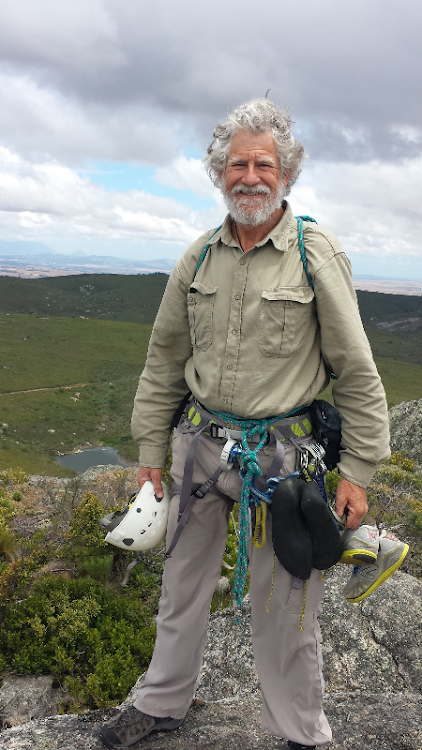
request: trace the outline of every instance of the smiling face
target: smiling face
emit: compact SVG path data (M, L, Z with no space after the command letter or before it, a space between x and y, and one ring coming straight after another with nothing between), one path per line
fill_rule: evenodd
M239 224L257 226L268 223L274 215L281 207L289 175L282 177L275 142L270 132L256 133L244 130L236 132L232 139L222 187L223 196L232 218Z

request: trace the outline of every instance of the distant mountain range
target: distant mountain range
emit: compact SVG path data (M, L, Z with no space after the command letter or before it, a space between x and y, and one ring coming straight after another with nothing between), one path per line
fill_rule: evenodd
M128 274L161 272L168 273L172 270L175 261L167 259L159 259L151 261L129 259L110 256L88 255L80 251L70 254L58 253L43 243L19 241L12 242L0 240L0 275L23 275L28 277L55 276L60 274L91 273L113 273Z
M176 261L168 259L149 260L122 258L111 256L89 255L81 251L65 254L54 251L47 244L30 241L8 241L0 240L0 276L7 276L31 279L86 274L114 274L129 275L159 273L170 274ZM359 274L354 276L354 287L360 290L393 294L422 296L422 280L393 279L382 276L366 275Z

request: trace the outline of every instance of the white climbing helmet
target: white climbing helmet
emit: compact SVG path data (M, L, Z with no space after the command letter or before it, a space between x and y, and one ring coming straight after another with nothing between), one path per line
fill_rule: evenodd
M168 489L163 482L164 497L159 499L155 495L152 481L147 481L138 494L131 497L127 506L120 513L112 512L100 520L100 525L108 532L104 540L125 550L144 551L156 547L165 537L167 525L170 498Z

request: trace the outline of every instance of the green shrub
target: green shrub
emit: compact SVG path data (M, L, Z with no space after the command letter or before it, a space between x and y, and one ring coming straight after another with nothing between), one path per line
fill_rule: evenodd
M330 500L335 498L339 482L340 483L341 475L336 467L333 471L328 471L325 477L325 486L327 494Z
M109 544L105 542L104 532L99 525L99 520L105 513L104 509L97 496L88 491L79 504L73 511L66 536L66 540L61 555L66 558L75 562L84 570L93 557L103 557L112 551Z
M113 564L113 556L111 555L105 556L84 557L81 562L79 572L85 573L93 579L105 585L109 579Z
M397 466L405 471L413 472L416 467L416 463L403 452L397 451L392 453L391 457L387 460L386 465Z
M0 481L5 484L16 483L23 483L29 481L29 475L24 472L20 467L6 469L0 472Z
M6 616L0 636L1 651L11 669L20 673L42 674L49 673L65 683L73 699L72 710L79 710L88 707L106 707L123 700L141 672L146 668L152 654L155 632L152 616L155 611L143 599L139 593L132 591L129 597L108 588L89 578L67 580L47 576L35 583L32 593L25 600L13 603Z
M15 513L13 506L10 501L9 495L4 489L0 487L0 526L8 525Z
M14 536L10 529L0 524L0 556L8 560L13 561L14 555L16 548L16 544Z

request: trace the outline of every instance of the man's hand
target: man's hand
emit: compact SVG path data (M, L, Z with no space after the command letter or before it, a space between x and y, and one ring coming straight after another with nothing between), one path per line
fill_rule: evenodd
M337 514L341 519L346 509L348 511L346 523L347 528L353 529L357 529L368 510L366 490L354 484L342 476L339 483L336 495L336 502L335 509Z
M162 477L162 468L156 468L140 467L137 476L138 484L141 489L146 481L151 480L154 486L154 492L157 498L162 498L164 494L161 481Z

